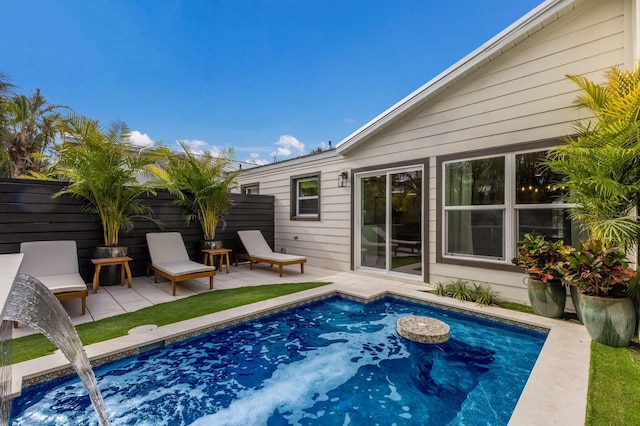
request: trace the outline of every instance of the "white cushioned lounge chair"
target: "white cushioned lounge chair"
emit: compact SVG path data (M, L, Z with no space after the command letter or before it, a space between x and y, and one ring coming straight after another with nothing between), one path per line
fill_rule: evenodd
M24 255L19 272L32 276L42 282L60 301L81 298L81 312L83 316L86 312L86 299L88 292L86 284L79 273L76 241L35 241L21 243L20 250Z
M392 248L394 252L394 255L397 255L398 248L402 247L410 249L413 254L415 249L419 255L421 248L421 241L417 240L410 240L398 239L392 238ZM379 227L373 227L374 232L384 241L387 237L383 229Z
M216 268L213 266L209 266L196 262L190 260L183 240L181 234L177 232L166 232L162 233L147 233L146 238L151 259L151 263L150 267L154 272L154 279L156 283L158 275L162 276L170 280L172 285L172 294L176 296L176 282L183 281L205 277L209 277L210 289L213 289L213 278Z
M252 271L254 262L262 262L272 265L278 265L279 269L279 276L283 277L283 267L289 265L300 264L301 273L304 273L304 265L307 257L274 252L268 244L259 230L245 230L237 232L248 254L238 254L237 257L249 260L250 264L250 268Z

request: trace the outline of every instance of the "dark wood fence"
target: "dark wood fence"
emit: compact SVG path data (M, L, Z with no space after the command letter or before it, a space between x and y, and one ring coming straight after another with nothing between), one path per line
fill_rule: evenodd
M94 268L90 261L96 246L103 244L102 228L97 216L85 212L85 200L69 196L51 197L65 185L60 183L13 179L0 179L0 254L16 253L20 251L20 243L26 241L65 240L75 240L78 247L80 273L86 282L91 282ZM129 248L129 254L134 260L130 263L133 276L144 276L149 259L145 236L147 232L174 231L181 232L191 259L203 262L199 246L204 237L199 223L186 224L183 211L180 207L173 205L174 197L166 191L158 191L157 195L146 195L142 201L153 209L153 218L158 224L143 218L135 218L133 230L121 232L119 244ZM245 229L260 229L272 247L274 242L274 205L272 196L232 194L232 204L227 215L224 230L220 224L216 233L216 240L223 241L223 247L231 249L236 253L245 252L236 232Z

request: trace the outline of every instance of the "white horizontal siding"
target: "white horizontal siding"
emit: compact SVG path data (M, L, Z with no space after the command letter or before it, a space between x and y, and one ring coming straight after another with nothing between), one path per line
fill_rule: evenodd
M270 166L261 170L250 171L240 179L247 183L260 181L260 193L274 195L276 208L276 248L307 256L311 264L341 270L349 269L351 242L350 220L352 177L350 173L348 188L337 188L337 177L340 171L356 168L379 166L383 169L386 164L429 158L428 243L431 282L460 278L490 283L498 287L505 298L526 301L520 274L434 263L439 243L436 239L436 156L561 137L572 132L572 123L586 113L574 109L573 102L577 93L575 86L566 78L565 74L580 74L598 80L610 66L627 64L632 50L629 45L631 19L624 16L625 10L631 10L630 0L588 1L578 2L574 10L544 24L541 29L508 50L503 46L503 54L486 58L482 64L442 92L369 139L346 152L346 156L326 154ZM290 196L289 177L315 171L321 171L321 221L290 221L289 216Z
M341 171L350 169L344 158L332 152L325 153L248 170L238 177L238 182L242 184L258 182L260 194L274 196L275 246L276 251L286 250L287 253L306 256L309 265L338 270L350 270L351 232L350 228L351 176L349 178L349 186L345 188L338 188L338 176ZM290 177L320 171L320 196L321 202L320 221L299 221L290 219Z
M511 52L504 57L494 61L471 79L459 85L436 102L416 113L375 142L382 151L392 145L397 152L403 144L409 147L402 152L421 150L432 153L430 167L429 234L430 276L432 283L460 278L472 281L490 283L504 298L527 303L526 288L522 282L523 275L486 269L435 263L436 251L440 249L440 242L436 240L436 161L435 156L563 136L571 133L574 120L584 117L584 112L575 110L572 103L577 94L574 84L566 79L565 74L582 74L596 80L602 80L604 71L611 66L625 64L623 1L613 1L596 4L590 1L582 11L560 19L519 46L516 56ZM368 147L366 155L377 154Z
M565 78L565 74L582 74L601 79L603 71L613 65L624 64L624 20L621 1L612 1L577 12L580 19L566 15L501 57L494 60L423 108L375 137L349 157L370 163L380 162L375 157L387 158L391 151L398 157L410 153L410 158L425 157L463 150L479 149L511 143L556 137L570 133L572 122L579 117L572 104L576 94L575 86Z

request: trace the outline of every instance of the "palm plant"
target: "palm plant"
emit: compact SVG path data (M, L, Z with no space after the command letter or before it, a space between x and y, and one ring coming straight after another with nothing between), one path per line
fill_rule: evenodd
M5 143L5 149L10 165L10 177L16 178L26 174L32 170L36 172L41 171L42 165L39 159L39 155L44 153L54 142L57 136L61 134L63 127L62 115L57 111L62 108L69 108L62 105L49 104L44 96L40 94L40 89L36 89L36 91L32 96L16 95L5 103L5 115L7 123L7 133Z
M10 82L10 79L8 75L1 71L0 72L0 94L3 94L7 92L15 86Z
M204 234L204 239L210 241L214 240L217 225L222 221L224 225L224 215L231 204L230 190L235 184L235 178L240 171L228 171L233 154L233 150L229 149L217 157L209 153L197 155L190 151L185 142L179 142L183 150L183 153L173 153L165 148L165 156L162 166L152 168L153 174L158 177L164 186L177 197L176 204L183 206L187 213L186 218L188 222L196 220L200 223Z
M606 73L607 81L603 84L597 84L582 76L571 75L567 77L583 91L574 103L579 107L589 109L593 118L575 123L575 135L564 138L566 145L558 147L551 151L546 162L550 169L564 176L570 190L567 196L569 203L575 203L577 207L572 212L572 217L583 225L589 232L592 239L601 241L605 247L619 247L626 249L634 247L640 239L640 223L633 211L640 203L640 116L640 69L630 71L612 67Z
M9 99L8 95L15 86L11 82L9 77L0 70L0 176L10 176L10 163L7 149L9 137L9 122L8 111Z
M151 209L141 203L140 197L146 193L155 193L151 181L142 182L140 178L159 158L157 150L134 147L128 138L130 131L124 123L117 121L103 129L98 121L75 115L66 120L65 133L70 138L56 147L52 165L46 175L42 173L30 173L34 177L39 178L54 177L70 183L53 196L68 194L86 199L89 203L88 210L100 218L103 229L104 245L109 246L118 246L119 231L131 229L133 225L132 219L137 216L151 217Z

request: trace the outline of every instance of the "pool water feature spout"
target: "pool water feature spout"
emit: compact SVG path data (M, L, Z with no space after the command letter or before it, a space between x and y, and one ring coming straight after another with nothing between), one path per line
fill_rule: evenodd
M105 426L110 424L106 414L106 408L89 361L84 350L80 339L67 313L53 294L38 280L26 274L18 274L15 279L4 309L3 322L3 328L12 321L17 321L38 330L60 349L70 362L86 388L97 415L100 425ZM2 344L5 348L9 345Z

